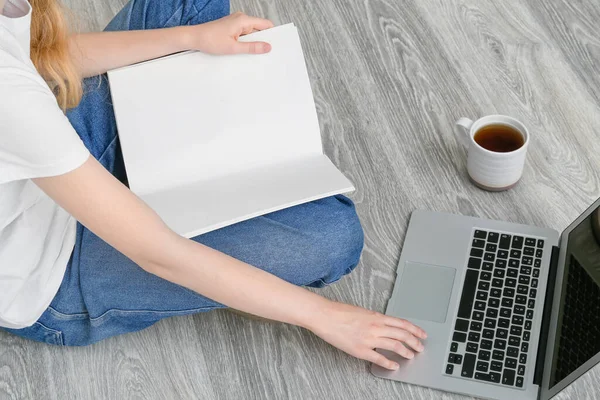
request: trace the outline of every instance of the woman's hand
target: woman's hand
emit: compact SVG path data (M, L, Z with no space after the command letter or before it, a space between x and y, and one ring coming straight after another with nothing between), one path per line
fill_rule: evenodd
M182 27L182 29L186 29L186 42L188 49L197 50L210 54L238 54L242 53L255 54L259 54L268 53L271 49L271 44L264 42L239 42L238 38L243 35L273 27L273 23L266 19L248 16L240 12L237 12L220 19L199 25Z
M317 318L309 329L324 340L343 351L351 355L374 363L384 368L392 370L398 369L399 365L374 350L374 348L389 350L409 359L413 359L415 352L421 352L424 348L420 340L427 337L426 333L420 328L405 320L384 315L358 307L340 303L333 302L324 313L322 318Z

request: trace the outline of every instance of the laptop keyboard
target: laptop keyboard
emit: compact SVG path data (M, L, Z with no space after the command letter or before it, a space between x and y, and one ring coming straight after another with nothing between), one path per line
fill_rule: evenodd
M445 374L466 379L473 379L499 385L523 388L531 336L531 331L543 252L544 241L540 239L507 234L492 231L475 230L473 236L464 284L445 370Z

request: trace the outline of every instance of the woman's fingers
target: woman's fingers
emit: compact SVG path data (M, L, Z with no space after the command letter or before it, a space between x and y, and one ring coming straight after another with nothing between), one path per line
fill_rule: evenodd
M267 19L265 19L257 17L247 16L248 20L247 26L248 24L251 28L250 32L252 32L252 30L262 30L267 29L275 27L274 26L273 22Z
M271 49L271 44L264 42L236 42L233 48L233 54L261 54L268 53Z
M403 329L409 332L415 336L423 339L427 338L426 332L421 328L413 324L408 321L403 319L386 316L384 320L384 323L389 326Z
M400 328L385 326L378 331L377 335L384 338L394 339L395 340L400 341L406 344L415 351L420 352L424 350L424 347L420 340L411 333Z
M379 338L375 344L376 348L388 350L400 355L405 358L410 359L414 358L415 353L402 344L400 341L392 339L386 338Z
M391 370L396 370L400 367L398 364L388 359L381 354L373 350L369 350L369 352L362 358L367 361L371 362L384 368Z

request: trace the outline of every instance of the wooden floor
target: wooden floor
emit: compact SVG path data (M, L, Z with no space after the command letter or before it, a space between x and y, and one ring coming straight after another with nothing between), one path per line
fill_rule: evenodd
M353 196L366 231L366 245L361 264L351 276L319 293L383 312L391 291L409 215L417 207L547 226L561 231L600 194L600 73L600 4L583 0L522 1L440 0L337 0L315 1L279 0L236 0L232 8L270 18L278 24L294 22L300 29L327 153L358 187ZM55 348L0 334L0 398L61 399L324 399L461 398L454 395L375 378L368 372L367 365L336 350L306 331L281 324L257 322L223 311L166 320L142 332L113 338L87 348ZM475 118L492 112L515 116L528 126L533 136L523 181L512 191L492 194L478 190L469 183L465 173L465 154L453 134L453 122L463 116ZM103 27L125 1L121 0L69 0L86 30ZM596 367L561 394L560 399L600 398L600 368Z

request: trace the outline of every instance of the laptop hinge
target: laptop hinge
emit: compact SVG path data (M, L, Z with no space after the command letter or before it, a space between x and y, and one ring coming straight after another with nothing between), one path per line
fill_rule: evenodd
M557 272L559 253L559 247L553 245L551 256L546 290L544 302L544 306L539 340L533 383L541 386L543 375L543 370L545 363L546 350L549 332L550 321L555 284Z

